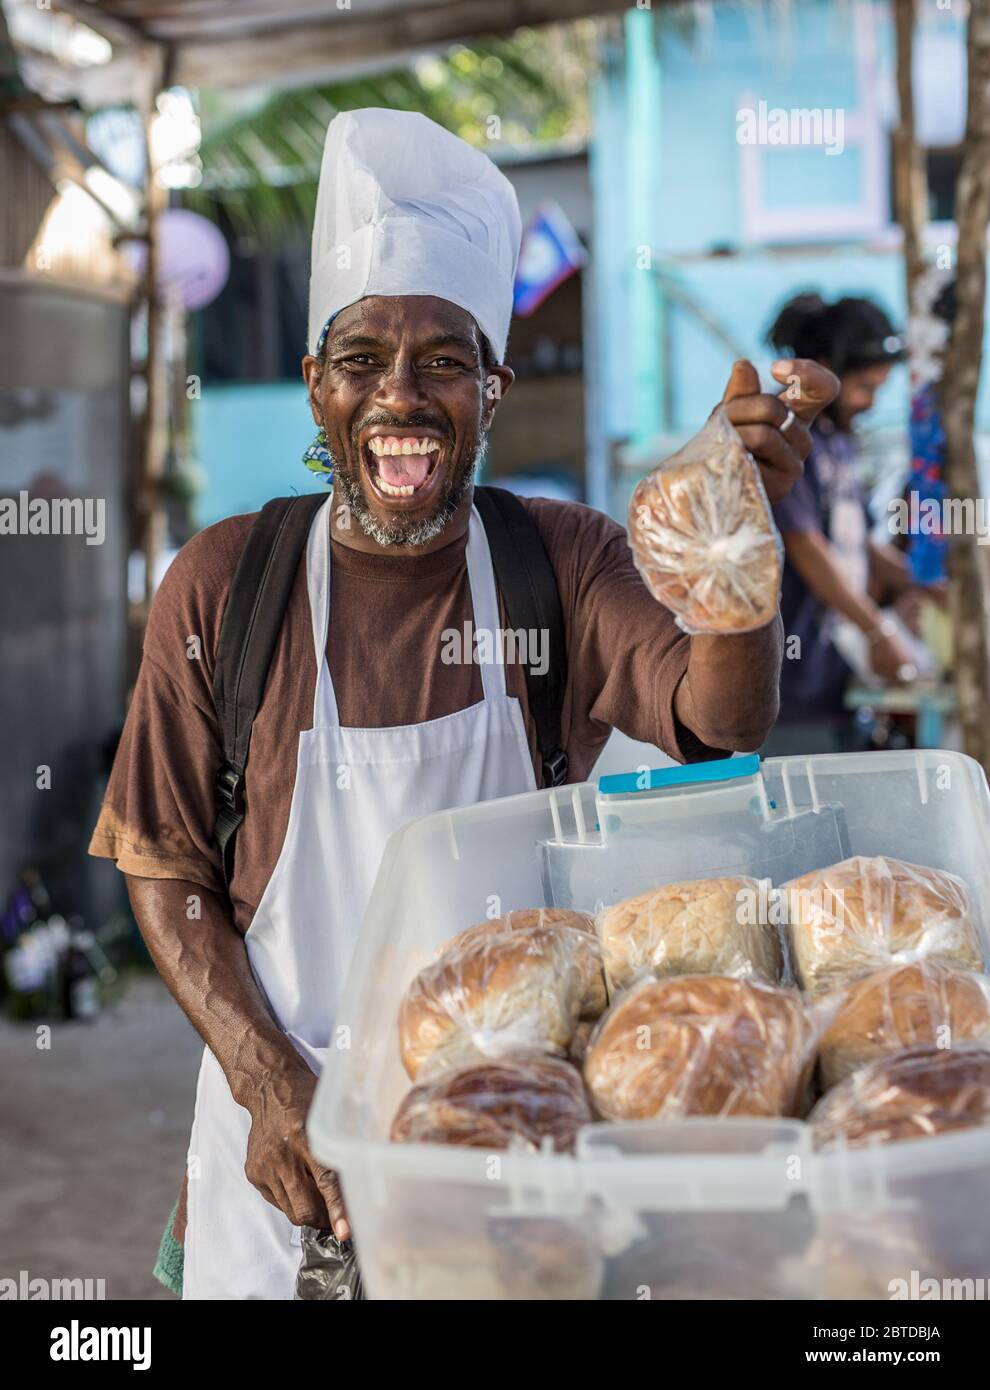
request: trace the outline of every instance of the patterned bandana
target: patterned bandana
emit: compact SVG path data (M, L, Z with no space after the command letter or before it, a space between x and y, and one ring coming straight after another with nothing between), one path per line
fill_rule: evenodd
M333 477L333 463L327 448L325 430L321 427L313 441L303 454L303 465L312 472L322 476L328 485L332 485ZM333 314L327 321L320 335L314 355L318 357L322 355L330 327L337 314Z

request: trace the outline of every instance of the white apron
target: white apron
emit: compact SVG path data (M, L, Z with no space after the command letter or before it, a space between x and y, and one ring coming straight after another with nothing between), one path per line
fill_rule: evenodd
M316 1072L322 1068L347 967L386 841L398 826L430 812L535 789L535 780L519 701L506 695L503 664L482 664L484 700L466 709L417 725L373 729L341 728L326 655L330 610L329 500L315 518L307 546L307 583L317 667L313 728L300 734L295 785L283 849L245 939L255 976L281 1026ZM219 1064L207 1048L201 1064L190 1145L183 1297L189 1299L291 1299L301 1256L298 1230L249 1183L243 1172L251 1117L232 1097ZM475 628L498 632L499 620L495 583L485 531L476 510L471 511L466 556ZM439 659L439 651L423 653L426 661Z

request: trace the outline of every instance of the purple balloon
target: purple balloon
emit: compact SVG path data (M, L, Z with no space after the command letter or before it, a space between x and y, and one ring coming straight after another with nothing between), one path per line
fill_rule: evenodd
M193 311L204 307L214 300L223 288L229 275L230 257L226 240L215 224L200 214L181 208L168 208L159 215L159 250L157 279L159 291L168 296L177 294L184 309ZM146 247L141 243L132 243L128 258L139 272L143 270L146 260Z

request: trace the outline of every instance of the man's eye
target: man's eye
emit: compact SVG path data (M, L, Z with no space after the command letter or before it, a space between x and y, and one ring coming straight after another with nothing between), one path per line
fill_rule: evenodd
M463 368L464 364L458 360L448 357L439 357L431 360L427 365L432 366L438 366L446 368L454 367L455 368Z

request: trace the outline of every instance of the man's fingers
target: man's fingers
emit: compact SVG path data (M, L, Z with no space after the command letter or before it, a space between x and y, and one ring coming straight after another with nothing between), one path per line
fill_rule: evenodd
M773 376L785 387L779 398L761 391L758 373L751 362L742 358L734 363L722 400L722 407L760 468L769 501L775 503L785 496L801 473L803 461L811 450L811 439L808 426L839 391L840 382L828 369L815 362L804 359L780 359L772 365Z
M830 370L819 363L808 359L779 359L771 368L772 374L785 388L781 395L786 410L790 408L799 419L811 423L825 406L835 398L840 388L840 381ZM734 364L721 401L724 406L743 397L759 397L761 393L758 371L748 359L739 359Z
M326 1203L332 1229L336 1237L342 1241L350 1239L351 1233L337 1175L331 1170L314 1163L312 1171L319 1190Z
M294 1211L295 1205L286 1187L281 1178L273 1174L264 1187L258 1189L268 1202L282 1212L282 1214L295 1224Z
M840 388L840 381L830 370L819 363L808 359L781 359L772 364L771 371L776 380L786 387L781 396L785 405L794 411L795 416L810 424L825 406L835 398Z
M742 432L746 426L763 426L775 432L780 440L784 439L799 461L803 462L811 449L811 437L807 426L795 416L784 434L779 432L787 419L787 407L782 397L763 394L734 400L726 408L726 414L733 425ZM763 460L763 451L754 449L753 445L746 440L748 448Z
M328 1225L328 1213L323 1193L309 1171L304 1168L297 1174L293 1174L286 1182L287 1205L283 1210L293 1224L299 1226L308 1226L323 1230Z
M759 375L753 364L746 359L738 359L733 365L731 373L722 398L722 404L725 405L739 397L756 395L760 393L760 386Z
M802 463L788 443L786 437L781 435L778 430L766 425L741 426L739 434L745 446L758 462L769 500L773 503L778 502L788 492L802 472Z

